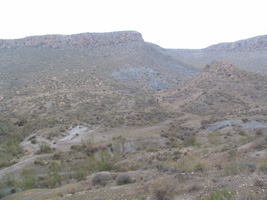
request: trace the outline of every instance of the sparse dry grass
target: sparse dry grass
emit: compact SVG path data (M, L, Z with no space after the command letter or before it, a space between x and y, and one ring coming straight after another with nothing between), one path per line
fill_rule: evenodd
M150 188L150 192L154 199L157 200L173 200L177 191L177 189L179 185L178 181L172 177L159 177L161 178L157 178L152 184Z
M204 77L200 74L197 79L179 85L164 92L155 91L144 87L147 83L145 79L140 79L138 84L117 81L110 77L111 70L119 70L122 66L120 61L135 64L136 57L146 65L150 60L144 61L144 49L139 47L137 51L133 50L131 56L117 47L113 49L101 47L99 51L88 53L89 49L82 49L77 53L75 49L62 50L63 54L55 49L54 55L47 49L33 51L26 48L24 53L15 49L12 55L18 53L30 57L48 54L55 62L44 60L40 63L31 63L19 65L15 64L11 74L26 68L25 79L15 75L3 77L4 89L6 96L1 102L4 120L0 119L0 134L4 137L10 133L9 138L4 138L5 143L1 144L0 161L0 167L4 167L17 162L13 158L24 153L18 144L27 134L43 132L28 139L32 146L38 144L38 140L42 137L50 141L55 141L54 146L71 125L75 126L80 124L98 131L98 141L84 139L81 144L70 141L72 145L70 152L68 144L65 152L55 153L48 158L41 158L35 159L35 168L48 176L40 176L39 186L53 188L73 181L78 184L73 178L78 181L86 179L87 175L100 171L108 171L125 172L118 176L115 183L109 173L102 175L96 174L92 181L94 187L90 189L95 196L103 191L94 188L100 188L112 191L115 184L119 185L131 183L133 180L128 171L139 169L146 174L148 170L154 170L159 177L151 184L150 193L155 199L172 199L179 191L195 199L200 185L191 181L201 177L204 183L209 183L212 178L216 179L222 185L229 183L224 178L232 180L232 176L246 171L249 177L259 173L264 174L267 168L266 160L259 161L255 164L251 165L254 159L249 160L254 151L265 151L266 138L258 147L239 152L238 148L243 145L258 137L263 137L264 130L258 129L252 134L246 130L236 131L237 134L225 134L217 132L201 135L203 131L213 123L230 118L257 119L267 122L263 118L266 95L263 85L267 81L261 77L240 72L235 69L228 73L226 69L218 72L206 73ZM164 66L162 61L167 57L164 56L153 61L153 66L164 80L177 82L175 74L169 74L159 67ZM136 185L144 190L150 182L145 178L134 184L121 186L135 189ZM221 191L209 194L211 199L217 196L228 198L227 192ZM52 153L52 148L47 145L40 146L40 153ZM71 186L68 190L72 199L79 198L79 194ZM104 49L112 54L117 54L122 57L118 59L109 55L103 57L100 52ZM174 177L180 175L186 177L183 181L184 191L180 191L181 184ZM130 153L126 151L126 144L129 140L133 141L134 148ZM65 198L63 190L52 198ZM137 196L138 191L133 191L133 196L143 200L145 195ZM19 117L18 113L31 113L27 118ZM6 185L12 185L12 177L6 177ZM25 181L26 189L31 187L32 182ZM243 194L243 199L249 199L249 195ZM205 144L205 154L200 152ZM241 162L246 155L248 161ZM259 186L254 185L257 189L262 187L259 182ZM214 168L213 161L219 164ZM106 188L97 186L107 184ZM52 68L53 73L49 70L52 62ZM82 188L85 195L87 188ZM159 94L160 101L156 102ZM46 133L43 129L50 129ZM165 174L172 174L171 178ZM28 192L28 196L35 193Z

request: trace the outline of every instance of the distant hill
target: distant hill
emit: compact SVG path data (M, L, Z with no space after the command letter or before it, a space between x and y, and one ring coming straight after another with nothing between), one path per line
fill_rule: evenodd
M251 51L255 51L266 50L267 48L267 35L262 35L264 36L259 36L243 40L240 40L235 42L225 43L221 43L210 46L206 48L205 49L205 50L210 51L223 51L238 52Z
M174 87L179 83L189 79L198 74L200 69L204 68L206 64L215 60L233 63L236 67L250 71L266 74L267 69L266 36L261 36L232 43L214 45L203 50L166 50L154 44L145 42L140 33L133 31L123 31L108 33L85 33L73 35L57 35L35 36L13 40L0 40L0 110L11 112L25 111L30 107L38 113L38 106L33 99L44 98L48 98L53 102L57 99L57 105L52 109L59 108L60 102L65 102L64 95L68 97L73 104L81 102L88 93L100 96L99 92L109 91L111 96L119 93L127 96L120 104L128 108L128 100L139 92L146 94L148 90L160 90ZM223 90L230 86L231 81L226 81ZM219 74L214 74L210 77L215 77ZM228 76L221 80L228 80Z
M140 33L133 31L120 31L122 32L100 33L84 33L69 35L52 35L36 36L32 36L20 39L8 40L0 40L0 49L10 49L30 47L42 48L43 47L57 48L74 47L102 46L106 46L115 44L119 44L131 41L143 41L142 35Z
M104 95L101 93L109 92L104 96L115 97L119 94L128 97L124 99L122 97L117 103L121 106L128 107L128 99L133 99L133 96L140 92L148 95L147 99L151 98L147 90L156 90L173 87L180 82L196 75L198 71L187 67L177 60L172 58L164 53L160 47L143 41L141 34L133 31L121 31L123 32L105 33L87 33L67 36L61 35L37 36L14 40L0 40L0 48L0 111L4 112L24 112L31 107L31 112L42 113L45 111L62 109L62 104L66 105L66 98L73 105L87 100L95 102L95 98L100 100ZM146 96L142 99L146 102ZM39 104L44 101L44 105Z
M145 86L156 89L167 88L195 74L197 70L191 70L186 67L180 62L162 53L160 48L156 48L156 45L144 42L140 33L132 31L121 31L123 32L101 33L87 33L72 35L52 35L28 37L23 39L11 40L0 40L0 56L1 64L0 68L2 74L6 74L3 78L10 75L5 73L10 70L14 70L13 77L17 72L31 74L33 78L35 74L50 68L57 71L65 70L92 69L93 66L104 75L104 74L111 78L128 82L135 83L140 86Z
M195 50L183 49L169 49L165 51L174 58L183 62L190 66L200 69L204 68L206 64L211 62L216 61L228 62L233 64L238 68L253 72L264 74L267 74L267 35L262 35L264 36L260 36L248 39L230 43L222 43L213 45L204 49Z
M169 102L173 106L178 103L182 109L192 113L205 115L208 114L220 114L227 115L225 114L235 115L239 114L251 116L257 114L266 114L267 84L267 78L263 76L241 70L230 64L222 62L214 62L210 65L206 65L202 72L189 80L185 81L177 86L176 90L168 91L164 92L165 101Z

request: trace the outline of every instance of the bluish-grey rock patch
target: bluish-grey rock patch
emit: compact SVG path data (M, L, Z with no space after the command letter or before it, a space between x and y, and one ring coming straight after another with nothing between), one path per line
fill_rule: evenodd
M228 120L213 124L206 130L202 133L206 134L208 133L217 131L225 127L232 126L239 126L244 129L252 131L258 129L266 129L267 131L267 125L257 121L253 120L249 121L237 120Z

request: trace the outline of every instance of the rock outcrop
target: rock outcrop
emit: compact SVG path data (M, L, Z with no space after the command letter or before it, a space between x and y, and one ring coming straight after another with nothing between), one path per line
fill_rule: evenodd
M266 77L262 76L256 76L258 75L251 73L246 72L248 71L241 70L237 68L233 65L229 63L223 62L213 62L209 65L206 65L206 66L199 75L198 75L194 77L188 82L185 84L188 85L193 84L195 88L196 87L206 89L214 87L214 85L219 85L223 86L227 85L227 87L223 88L222 86L221 89L225 89L223 91L231 90L234 89L230 86L233 85L238 85L235 83L245 83L253 85L262 82L266 82ZM243 90L246 90L245 86Z
M136 41L144 41L141 34L137 32L133 31L120 31L122 32L99 33L84 33L72 35L55 35L33 36L20 39L10 40L0 40L0 48L5 48L12 49L10 48L30 47L34 47L38 48L43 47L58 48L71 46L72 47L79 47L98 46L102 46L118 44L127 42Z

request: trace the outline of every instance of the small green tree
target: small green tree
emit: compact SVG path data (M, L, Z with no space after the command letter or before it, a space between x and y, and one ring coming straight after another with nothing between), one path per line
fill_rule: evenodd
M48 176L46 181L47 187L51 188L56 187L56 186L61 184L61 178L59 174L60 168L60 163L55 161L52 161L49 166L48 169L47 174Z
M184 140L183 145L184 147L195 146L197 144L195 135L192 135L188 137Z
M113 167L114 163L110 155L107 151L102 151L100 154L100 156L98 160L97 161L97 167L98 171L111 171Z
M21 186L23 190L26 190L30 189L35 188L36 180L36 174L35 170L31 169L22 169L21 174Z
M212 144L213 144L217 145L220 141L220 133L218 132L210 132L212 133L208 133L206 137L207 137L208 141Z
M39 152L40 154L45 153L51 153L52 151L51 147L49 145L45 144L41 144L40 147Z
M235 196L236 196L236 192L234 191L231 192L226 189L222 189L224 190L217 190L210 193L206 200L232 200L236 199Z
M88 171L85 166L80 166L77 170L74 175L74 178L78 181L85 180L88 173Z
M97 160L94 155L92 155L88 157L88 169L90 172L94 172L97 171Z
M2 188L9 187L14 187L16 183L14 174L12 173L8 173L4 175L1 180L0 184L1 188L4 187Z

